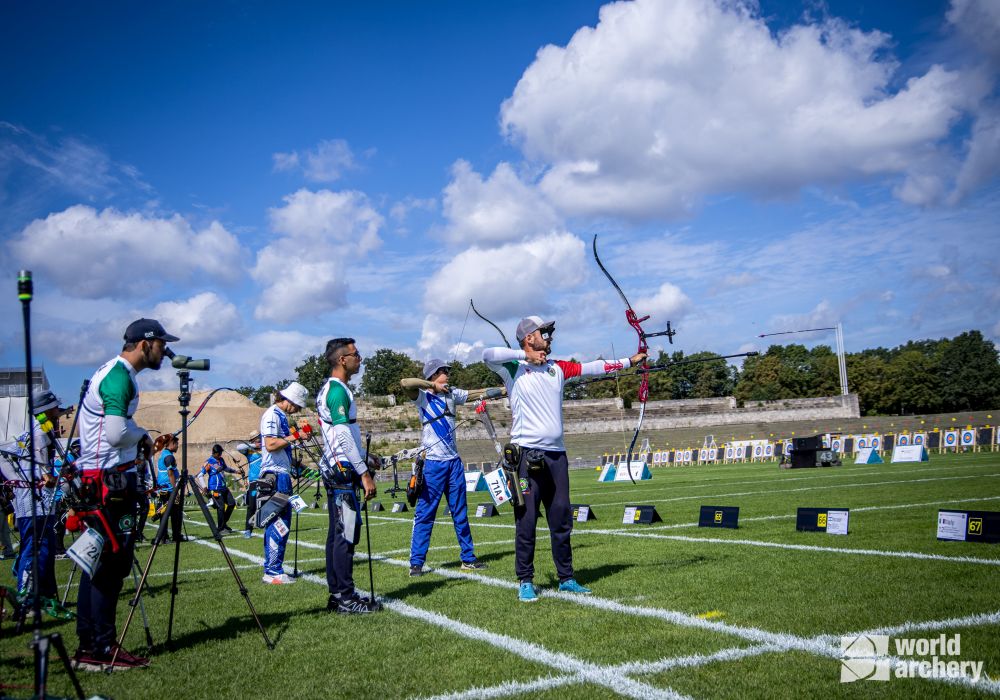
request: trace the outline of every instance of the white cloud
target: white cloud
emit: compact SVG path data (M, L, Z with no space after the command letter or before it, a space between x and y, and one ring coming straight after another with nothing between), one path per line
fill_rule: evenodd
M323 353L329 336L319 336L296 331L267 331L232 340L216 347L212 361L212 371L232 380L231 387L238 384L259 385L294 377L294 368L309 356Z
M684 316L691 308L691 301L680 288L670 283L663 283L655 294L651 297L638 298L632 308L641 309L642 315L649 315L650 319L645 327L650 330L665 330L667 321L673 323Z
M472 330L467 327L468 323L480 321L472 316L464 328L459 328L445 318L432 313L426 315L422 325L421 336L417 344L417 357L423 360L430 360L433 356L449 360L454 359L464 363L481 361L482 350L485 346L481 341L469 342L463 338L463 329L466 333L473 334Z
M995 179L1000 171L1000 109L994 108L981 109L972 128L972 132L967 145L967 155L958 174L954 193L949 197L952 203L958 202L978 187ZM995 3L995 7L1000 7L1000 3ZM996 40L1000 44L1000 35Z
M236 237L216 221L197 231L183 217L159 218L107 208L99 212L89 206L77 205L29 223L8 245L15 264L32 270L53 282L66 294L83 298L141 296L162 283L189 281L198 274L210 273L213 278L232 281L238 277L241 250Z
M513 243L490 249L474 248L461 252L434 274L427 284L424 299L425 308L442 314L465 315L471 297L483 314L505 318L543 312L550 307L551 295L576 286L580 280L580 271L586 264L586 247L580 239L568 232L561 232L520 243Z
M459 160L452 166L452 181L445 187L443 201L444 213L448 220L446 235L453 241L472 243L485 246L510 242L550 233L560 227L560 220L552 207L533 185L523 182L508 163L500 163L486 181L465 160Z
M344 305L352 265L380 245L379 231L384 223L383 217L373 208L363 193L353 191L333 192L328 190L312 191L302 189L284 198L284 206L269 210L271 228L282 236L259 251L251 274L264 288L255 310L255 318L288 322L300 320L304 314L315 314Z
M273 153L274 171L291 171L301 169L306 179L315 182L332 182L340 178L345 171L356 169L358 165L348 143L343 139L322 140L312 149L304 151L294 151L287 153Z
M981 94L982 82L936 65L895 89L897 64L885 55L892 38L880 32L863 32L837 20L795 26L775 36L759 16L754 2L697 0L640 0L604 5L597 28L583 27L565 47L543 47L501 109L502 130L531 158L549 164L539 186L552 202L569 214L612 214L642 217L686 213L711 192L746 191L772 197L812 183L834 183L872 176L895 176L926 171L935 146ZM913 200L938 193L925 181L899 191Z
M408 196L403 199L393 204L390 210L390 215L393 220L401 223L405 221L410 212L414 210L419 210L433 212L437 206L437 200L433 198L417 198L412 196Z
M170 333L179 337L183 344L201 348L211 348L228 340L240 330L242 324L239 313L234 305L212 292L204 292L182 301L167 301L156 304L151 313L151 317L159 320Z
M812 310L804 314L788 314L771 316L768 326L768 333L794 331L818 328L830 328L836 325L841 320L839 312L833 308L829 301L823 299ZM781 337L781 340L791 342L805 342L815 340L823 336L815 334L804 334L800 336L789 335ZM822 335L828 335L833 332L830 331Z
M50 187L89 199L109 197L117 189L124 186L148 192L151 188L144 182L135 166L114 162L106 152L73 136L66 135L55 141L9 122L0 121L0 203L13 196L14 180L27 180L32 188Z
M986 59L995 65L1000 64L1000 4L993 0L952 0L951 7L947 14L948 21L982 53Z

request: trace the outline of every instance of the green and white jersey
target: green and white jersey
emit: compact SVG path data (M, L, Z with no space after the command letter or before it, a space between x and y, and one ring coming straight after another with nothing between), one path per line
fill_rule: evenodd
M349 463L359 475L368 470L362 453L363 445L360 429L357 423L357 408L349 387L337 378L330 377L317 395L316 405L321 424L324 446L324 457L329 464Z
M117 356L103 365L93 376L80 407L79 427L81 455L75 464L81 469L108 469L135 459L137 455L137 445L145 433L132 419L139 402L139 390L135 379L136 371L124 358ZM117 418L121 420L111 420L109 426L109 418ZM127 471L135 471L134 465Z

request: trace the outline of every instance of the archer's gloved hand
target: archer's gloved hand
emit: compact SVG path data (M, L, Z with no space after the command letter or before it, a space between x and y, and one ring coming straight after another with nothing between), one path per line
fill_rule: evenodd
M505 395L506 392L504 388L491 388L486 390L485 397L488 399L493 399L500 398Z

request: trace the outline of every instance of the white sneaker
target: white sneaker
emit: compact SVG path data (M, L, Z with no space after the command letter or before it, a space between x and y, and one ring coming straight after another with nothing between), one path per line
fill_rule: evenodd
M282 573L282 574L272 576L265 574L262 578L263 583L268 584L282 585L295 583L295 579L291 578L286 574Z

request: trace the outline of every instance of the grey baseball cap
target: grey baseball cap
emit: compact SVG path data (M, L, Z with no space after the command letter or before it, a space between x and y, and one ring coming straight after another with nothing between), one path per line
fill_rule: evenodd
M423 373L425 380L429 380L439 369L450 369L450 363L444 361L438 358L433 358L425 363L424 362Z
M555 321L545 321L539 316L530 316L522 318L517 327L516 332L516 336L518 343L522 342L525 338L533 332L540 329L547 329L554 330Z
M36 414L41 413L56 408L60 407L60 400L51 390L35 389L32 394L32 401L33 409Z

